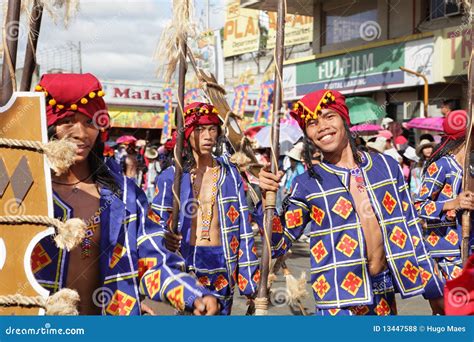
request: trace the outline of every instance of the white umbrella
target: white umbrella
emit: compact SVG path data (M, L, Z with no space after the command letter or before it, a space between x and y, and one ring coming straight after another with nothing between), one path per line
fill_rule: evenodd
M294 124L290 122L280 124L280 154L282 155L293 148L294 144L303 136L303 132L299 126ZM265 148L271 148L271 136L272 126L266 126L261 129L254 137L260 147Z

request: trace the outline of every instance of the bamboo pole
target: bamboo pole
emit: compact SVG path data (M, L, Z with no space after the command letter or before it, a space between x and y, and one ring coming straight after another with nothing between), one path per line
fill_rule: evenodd
M34 0L29 31L24 64L21 82L20 87L20 91L29 91L31 88L32 77L37 66L36 59L36 52L41 25L43 12L43 5L38 0Z
M282 104L282 73L284 54L285 9L285 0L278 0L277 22L275 62L276 67L275 74L275 79L272 128L272 147L271 170L275 175L278 171L278 166L280 127L280 115ZM271 242L273 219L276 206L276 192L266 192L266 199L263 246L260 269L261 275L256 302L256 315L266 315L268 312L268 277L270 269L271 255Z
M4 52L2 70L2 82L0 98L0 106L5 105L11 97L16 87L16 81L15 76L17 56L19 33L19 24L21 5L21 0L8 0L8 5L5 25L3 28L3 32Z

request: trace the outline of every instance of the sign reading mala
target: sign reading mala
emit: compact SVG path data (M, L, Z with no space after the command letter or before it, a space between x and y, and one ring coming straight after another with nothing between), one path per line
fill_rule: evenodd
M54 240L59 248L71 249L84 238L85 224L80 219L73 219L63 222L52 218L53 210L50 167L57 175L65 172L74 161L76 144L65 140L48 142L46 126L45 101L43 93L15 93L5 106L0 108L0 291L0 315L77 314L76 305L79 299L75 291L64 289L49 297L49 292L38 284L33 275L34 268L51 260L47 254L37 248L36 244L45 236L54 234Z

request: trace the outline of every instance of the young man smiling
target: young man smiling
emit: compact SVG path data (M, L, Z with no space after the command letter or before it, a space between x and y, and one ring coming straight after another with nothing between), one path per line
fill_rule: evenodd
M298 122L305 134L306 149L304 158L308 171L296 178L293 184L293 190L286 203L282 217L274 219L273 233L274 257L286 253L293 242L300 237L307 223L311 222L310 246L311 258L311 280L315 298L317 315L396 315L395 292L399 292L403 298L422 294L431 300L435 312L441 312L443 284L437 275L423 242L418 218L410 199L408 188L398 163L388 156L357 151L349 131L350 119L344 96L337 91L321 90L308 94L295 104L295 109L291 114ZM266 191L276 191L282 174L275 175L263 169L260 174L260 185L264 199ZM324 161L314 166L311 162L311 145L315 145L322 153Z
M43 76L36 90L44 92L47 100L47 123L50 138L69 139L78 146L74 163L66 173L60 176L53 175L54 207L55 218L64 220L74 217L82 219L87 223L86 236L80 245L69 252L57 248L50 236L43 239L35 246L31 259L32 270L39 283L51 292L55 292L65 287L77 290L80 296L79 313L85 315L139 315L141 311L141 298L144 294L152 299L169 302L178 309L192 311L196 314L212 314L217 312L217 302L194 278L180 270L184 260L165 249L157 224L147 218L147 200L145 194L131 180L119 174L117 165L112 161L104 162L103 154L105 134L110 120L103 97L104 93L98 80L91 74L48 74Z
M174 179L174 167L167 168L157 179L157 195L153 201L152 206L156 220L166 233L167 246L172 251L180 251L186 261L187 270L195 273L201 283L217 297L221 305L220 313L227 316L231 313L234 285L238 285L241 294L251 299L255 294L259 278L258 263L242 179L236 167L230 163L226 154L222 152L222 145L217 141L221 135L220 120L214 107L210 104L195 102L184 108L185 126L184 171L181 181L181 207L178 226L179 234L170 234L169 229L173 197L172 186Z

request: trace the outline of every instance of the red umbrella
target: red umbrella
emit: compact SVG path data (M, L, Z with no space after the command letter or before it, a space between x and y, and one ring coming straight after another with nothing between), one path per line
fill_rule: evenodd
M127 135L119 137L116 141L117 144L127 144L136 143L137 141L138 140L134 137L129 135Z
M244 136L245 135L250 138L254 138L255 135L264 127L269 126L269 124L265 123L261 123L257 122L250 125L247 128L244 132Z
M443 125L444 117L434 117L432 118L415 118L409 121L406 125L407 128L412 128L417 129L434 131L443 132Z

